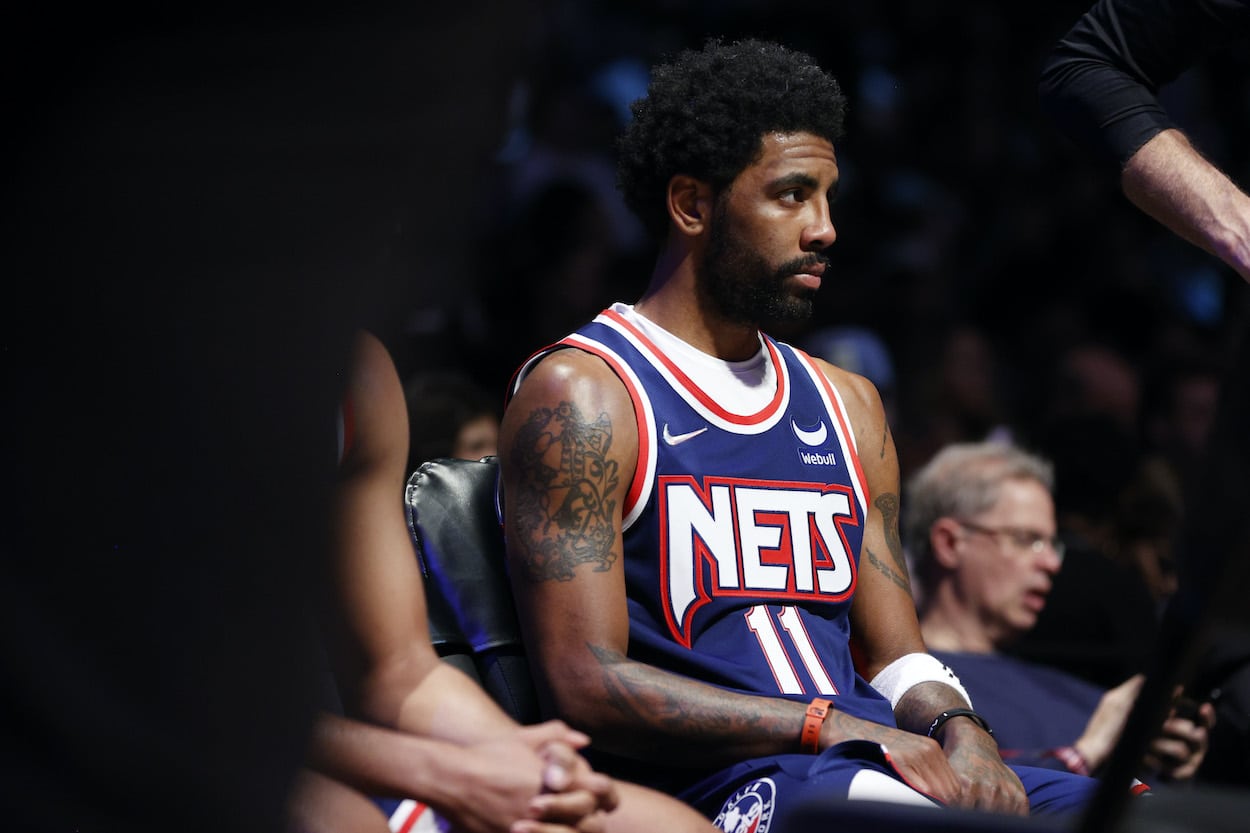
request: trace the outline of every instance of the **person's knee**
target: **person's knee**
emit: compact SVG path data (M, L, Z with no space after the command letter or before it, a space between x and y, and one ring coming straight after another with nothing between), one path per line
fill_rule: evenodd
M634 833L639 830L661 829L669 833L717 833L711 822L688 805L676 798L649 788L626 782L618 782L620 805L607 816L606 833Z
M300 773L289 802L287 833L390 833L387 820L378 805L363 794L342 783L315 772L306 770Z

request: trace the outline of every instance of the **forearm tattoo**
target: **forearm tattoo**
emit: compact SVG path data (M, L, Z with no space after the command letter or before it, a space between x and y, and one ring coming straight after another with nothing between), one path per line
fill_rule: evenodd
M518 432L512 451L518 473L517 490L507 498L515 503L515 533L521 546L525 574L531 581L572 580L578 564L591 563L600 571L609 569L616 557L612 549L615 539L613 520L619 482L617 463L606 458L612 441L612 425L606 413L591 422L570 402L561 402L555 409L537 408Z
M899 501L897 495L890 493L883 493L873 502L882 515L885 539L895 566L888 565L870 550L866 550L870 562L889 577L894 583L911 593L909 574L898 528Z
M762 704L750 704L738 701L729 706L718 689L704 687L694 690L688 680L628 660L621 652L606 647L587 643L588 648L601 665L607 700L618 713L630 719L632 725L679 733L689 742L710 741L721 743L745 738L778 721L778 708L762 708ZM783 713L784 730L798 729L794 718ZM650 737L644 730L638 737Z

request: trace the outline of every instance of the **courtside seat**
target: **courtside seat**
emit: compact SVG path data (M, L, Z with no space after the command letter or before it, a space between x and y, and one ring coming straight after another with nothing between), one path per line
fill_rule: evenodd
M475 678L508 713L522 723L532 723L539 719L537 699L522 641L506 567L502 529L496 506L497 459L491 456L478 461L442 457L422 464L409 478L405 495L406 513L425 587L431 637L440 656Z

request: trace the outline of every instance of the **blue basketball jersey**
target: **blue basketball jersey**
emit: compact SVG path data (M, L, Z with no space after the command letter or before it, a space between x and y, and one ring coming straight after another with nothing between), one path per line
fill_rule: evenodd
M760 334L775 389L769 401L752 414L713 398L616 306L566 338L532 356L513 377L512 393L537 361L557 349L574 347L602 358L620 378L632 399L639 442L636 470L623 504L623 546L630 624L628 654L633 659L732 690L808 702L817 695L831 698L839 711L889 726L897 725L890 703L855 672L850 649L850 608L855 589L869 495L841 394L808 354ZM609 773L678 794L726 829L738 829L747 803L756 801L759 819L816 798L848 798L855 779L868 769L902 782L882 746L864 741L847 741L815 755L796 753L755 758L715 772L618 758L591 751L592 761ZM1071 774L1017 767L1035 812L1070 812L1088 797L1094 781Z
M601 357L623 381L634 403L640 454L624 507L624 559L630 620L629 656L640 661L733 690L809 701L815 696L835 697L835 708L853 715L894 726L890 704L855 673L849 648L849 609L854 592L868 495L848 417L837 389L806 353L765 336L760 337L777 384L771 400L755 413L739 413L732 402L716 402L642 331L618 311L610 308L572 335L530 360L517 376L517 385L532 362L560 346L575 347Z

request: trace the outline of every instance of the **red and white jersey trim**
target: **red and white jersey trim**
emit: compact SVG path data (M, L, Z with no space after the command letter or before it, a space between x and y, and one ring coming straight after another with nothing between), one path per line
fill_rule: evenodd
M736 414L720 405L650 338L618 311L608 308L596 317L595 322L611 328L632 344L655 370L662 375L676 393L710 424L722 430L741 435L761 434L775 427L785 414L789 403L791 384L788 365L778 353L778 347L771 339L762 339L776 382L776 389L766 406L753 414ZM650 498L654 484L660 438L651 401L633 368L616 352L599 341L575 333L531 356L514 375L510 387L514 394L532 366L558 346L571 346L600 357L609 364L625 385L633 403L639 444L638 463L623 506L623 529L629 529L638 518ZM866 481L858 455L856 442L841 394L809 356L800 350L784 345L794 353L814 381L827 410L834 419L833 432L836 436L844 459L851 462L850 477L862 517L866 516L869 497Z
M690 406L712 425L726 431L747 435L763 433L775 426L782 417L788 403L790 384L788 370L771 342L763 340L777 382L776 389L771 400L760 410L751 414L737 414L724 407L688 376L671 357L665 354L650 338L618 312L608 309L599 315L595 320L615 330L632 343L646 359Z
M561 342L600 357L610 366L625 385L633 403L638 437L638 463L623 508L623 529L628 529L634 523L649 499L654 481L657 464L657 438L654 427L655 418L651 402L634 370L613 350L602 344L573 333Z
M437 816L433 809L420 802L408 799L401 802L388 820L389 829L394 833L441 833L450 829L449 825Z

